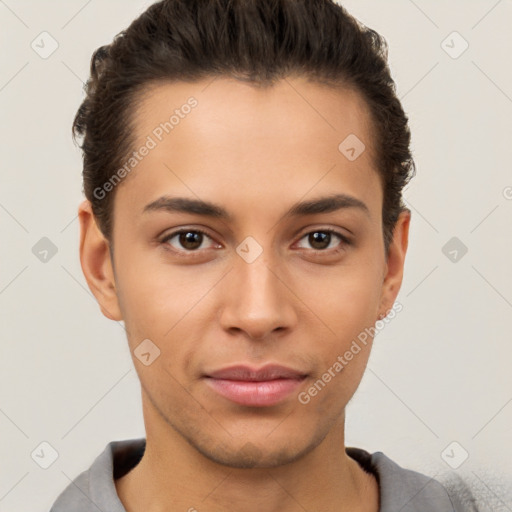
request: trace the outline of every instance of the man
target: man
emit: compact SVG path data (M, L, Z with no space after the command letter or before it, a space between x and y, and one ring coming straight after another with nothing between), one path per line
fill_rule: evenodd
M395 94L386 59L385 41L350 17L343 8L327 0L167 0L151 6L109 45L98 49L93 56L86 97L75 118L74 133L83 137L85 201L78 207L81 228L80 257L84 275L105 316L125 323L128 341L141 385L146 438L111 442L104 451L58 498L51 512L267 511L396 512L474 510L464 506L437 481L398 465L383 454L344 446L345 408L362 379L372 345L375 324L393 310L402 280L411 217L400 196L414 170L407 119Z

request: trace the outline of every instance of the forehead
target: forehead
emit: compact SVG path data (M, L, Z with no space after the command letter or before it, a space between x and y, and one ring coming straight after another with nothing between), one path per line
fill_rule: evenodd
M217 77L194 82L155 82L147 86L140 95L134 114L135 137L141 144L147 135L156 130L158 139L158 126L170 121L173 135L184 132L184 126L193 124L194 137L205 144L221 140L226 143L226 135L230 136L233 143L231 150L235 150L234 143L250 136L255 144L261 140L277 140L279 144L284 143L282 135L288 135L287 140L298 151L297 141L303 142L309 141L317 147L319 138L326 134L333 135L341 141L351 133L365 142L367 153L374 155L374 131L368 106L359 92L347 87L334 87L310 81L303 77L285 78L270 86L263 86L225 77ZM329 136L325 141L326 145L333 146ZM191 109L188 105L193 102L195 106ZM170 134L165 130L163 136Z
M311 193L337 192L350 194L368 203L380 204L381 196L375 185L381 183L376 172L373 127L367 105L358 92L347 88L337 89L300 78L284 79L269 87L256 87L248 83L228 78L210 79L192 83L182 82L154 84L143 92L135 109L133 126L136 149L148 144L152 147L138 163L129 180L137 185L123 193L132 205L143 199L148 202L165 193L210 198L214 195L216 202L248 201L252 203L265 200L269 204L276 201L286 206L286 194L296 199Z

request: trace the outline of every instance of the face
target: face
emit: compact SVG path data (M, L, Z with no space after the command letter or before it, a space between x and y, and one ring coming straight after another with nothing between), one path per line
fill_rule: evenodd
M172 430L211 460L237 467L271 467L294 460L319 445L333 429L343 426L345 407L361 381L371 348L371 336L349 360L344 356L361 333L374 325L380 313L391 308L400 287L407 237L408 220L402 216L387 258L384 249L381 210L384 196L374 160L372 127L366 105L355 91L336 90L298 78L284 80L269 88L257 88L233 79L219 79L199 82L158 85L146 92L135 116L136 146L151 145L116 191L114 204L113 267L110 275L110 260L104 259L103 278L94 275L92 249L88 254L85 213L82 217L82 266L106 316L124 320L135 367L142 385L147 437ZM341 143L351 134L355 155ZM162 126L178 108L172 128Z

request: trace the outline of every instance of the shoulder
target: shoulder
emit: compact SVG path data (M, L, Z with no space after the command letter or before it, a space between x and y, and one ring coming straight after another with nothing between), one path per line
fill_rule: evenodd
M62 492L57 498L49 512L88 512L92 510L109 510L109 512L125 512L116 492L114 479L129 471L141 459L145 444L145 438L115 441L111 441L97 457L89 468L78 475Z
M512 510L512 482L509 475L508 478L504 473L487 466L479 466L474 469L456 472L452 471L443 474L437 477L453 498L458 500L465 506L464 510L487 512L489 510L496 512L508 512Z
M71 510L79 512L90 510L91 504L90 492L89 469L79 474L59 495L50 510L50 512L63 512Z
M465 480L457 475L451 475L442 481L419 472L401 466L381 452L370 453L358 448L347 448L347 454L358 460L365 470L369 470L376 475L379 483L381 506L380 512L395 512L399 510L403 512L478 512L472 492Z

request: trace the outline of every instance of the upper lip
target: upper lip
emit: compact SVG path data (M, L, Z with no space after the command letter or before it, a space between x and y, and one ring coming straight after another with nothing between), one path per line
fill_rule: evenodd
M247 365L237 365L224 368L206 374L206 377L228 380L251 381L267 381L281 378L298 379L305 377L306 374L288 367L273 364L269 364L257 369Z

